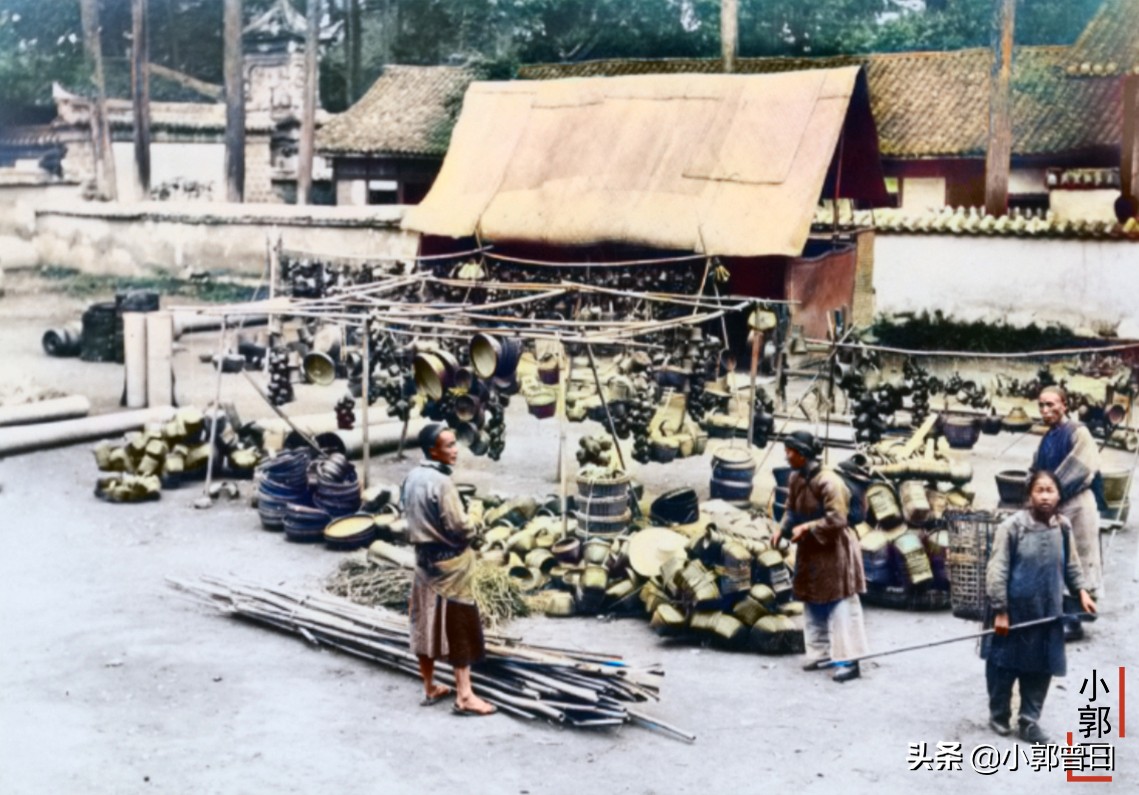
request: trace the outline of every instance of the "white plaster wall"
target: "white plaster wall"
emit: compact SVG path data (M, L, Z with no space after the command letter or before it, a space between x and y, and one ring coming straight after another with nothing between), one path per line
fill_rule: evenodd
M336 184L336 202L338 206L367 206L367 182L363 180L338 180Z
M920 214L944 208L946 199L946 179L942 177L931 178L905 177L902 182L902 210L911 214Z
M197 270L261 274L266 264L267 240L275 241L279 235L285 248L347 256L378 257L410 257L416 254L419 235L398 229L404 207L349 208L279 205L153 202L132 204L119 202L103 205L84 203L37 211L35 243L41 262L71 267L87 272L120 275L138 275L157 268L170 271Z
M12 184L0 185L0 235L12 235L27 239L31 238L35 231L35 212L38 207L49 206L57 202L72 202L80 199L81 189L78 184L65 182L43 182L30 184Z
M1071 190L1057 189L1050 192L1050 208L1057 219L1070 221L1091 220L1112 222L1116 220L1113 203L1120 194L1119 189L1109 189Z
M889 314L941 310L945 315L962 320L1004 320L1016 326L1057 322L1076 328L1113 332L1127 338L1139 338L1139 243L1120 241L1039 240L1017 238L879 234L876 239L874 278L877 312Z
M224 142L151 142L151 188L176 179L191 180L201 183L212 183L214 201L225 201ZM115 159L118 194L121 201L136 201L145 197L138 196L133 142L114 142L112 146Z

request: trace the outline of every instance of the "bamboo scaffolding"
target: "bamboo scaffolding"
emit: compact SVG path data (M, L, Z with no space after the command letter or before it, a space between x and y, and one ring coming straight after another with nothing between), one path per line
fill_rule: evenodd
M582 728L600 728L634 723L691 743L696 736L650 717L629 705L659 699L658 688L653 679L662 675L658 665L635 669L618 656L526 645L517 639L488 635L486 661L471 672L481 696L509 714L526 719L540 718L559 724ZM407 618L382 610L367 608L330 594L303 592L205 576L195 582L168 579L168 584L227 615L241 618L300 636L314 645L329 647L418 677L418 663L410 650ZM436 666L436 679L446 684L455 684L452 667L441 663Z

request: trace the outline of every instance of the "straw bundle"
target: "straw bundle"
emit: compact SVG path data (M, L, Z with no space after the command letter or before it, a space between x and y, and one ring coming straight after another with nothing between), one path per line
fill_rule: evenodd
M385 607L406 611L409 601L413 572L405 568L375 563L362 556L353 556L341 562L337 570L325 583L325 590L335 595L368 607Z
M384 607L406 612L408 605L414 573L412 569L374 561L360 554L341 562L336 572L327 579L324 589L330 593L367 607ZM493 628L514 617L525 616L530 612L517 581L509 575L507 569L490 563L478 562L473 573L471 585L474 598L485 626Z

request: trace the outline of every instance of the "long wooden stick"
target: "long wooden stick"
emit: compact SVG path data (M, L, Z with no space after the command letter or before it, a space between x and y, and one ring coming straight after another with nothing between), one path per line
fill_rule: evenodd
M863 660L934 647L967 640L981 638L995 633L995 629L990 628L984 631L926 643L903 647L881 652L872 653L843 660L830 661L818 667L824 668L835 667L854 663ZM1069 617L1083 620L1095 617L1091 614L1085 613L1078 613L1037 619L1010 626L1009 631L1017 630L1046 624Z
M216 361L217 371L215 398L211 418L208 455L205 481L203 495L209 501L213 472L217 453L216 449L217 429L219 418L222 378L224 370L223 363L226 352L226 335L227 329L226 318L224 315L221 320L221 326L219 334L218 352Z

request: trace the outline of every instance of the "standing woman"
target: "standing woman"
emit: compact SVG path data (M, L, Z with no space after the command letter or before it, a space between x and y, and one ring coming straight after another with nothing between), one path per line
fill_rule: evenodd
M866 590L861 553L857 538L847 521L851 493L839 475L823 467L817 458L822 449L811 433L797 430L784 440L787 461L793 469L789 479L788 502L782 525L782 535L798 545L793 583L794 595L805 604L805 640L810 657L803 669L813 670L825 667L832 661L850 660L868 653L859 594ZM835 665L834 681L843 682L860 677L858 662Z
M1011 694L1014 681L1020 681L1019 737L1030 743L1047 743L1049 739L1038 723L1051 677L1066 675L1064 636L1060 620L1009 632L1011 626L1043 618L1060 618L1063 614L1062 601L1065 584L1072 594L1078 594L1083 611L1094 614L1097 607L1085 588L1077 545L1071 542L1071 524L1058 510L1061 498L1059 481L1050 471L1036 471L1030 479L1028 507L1010 516L997 528L986 574L986 591L993 614L994 636L986 637L981 656L987 656L986 673L990 713L990 728L1003 737L1011 734Z
M1088 428L1068 414L1067 394L1060 387L1049 386L1042 389L1038 398L1038 406L1043 422L1049 429L1042 439L1032 464L1032 471L1048 471L1054 474L1060 493L1059 512L1070 521L1085 578L1085 584L1089 592L1097 594L1102 585L1102 567L1100 551L1099 515L1096 494L1100 465L1098 449Z
M424 688L423 706L429 706L451 695L451 689L434 681L435 662L443 659L453 665L455 684L454 714L479 716L494 714L496 708L473 693L470 666L483 658L485 649L480 616L470 587L476 557L470 545L474 530L450 475L459 453L454 433L437 422L424 427L418 438L426 460L407 475L401 491L410 538L415 547L416 565L409 605L411 650L417 657Z

